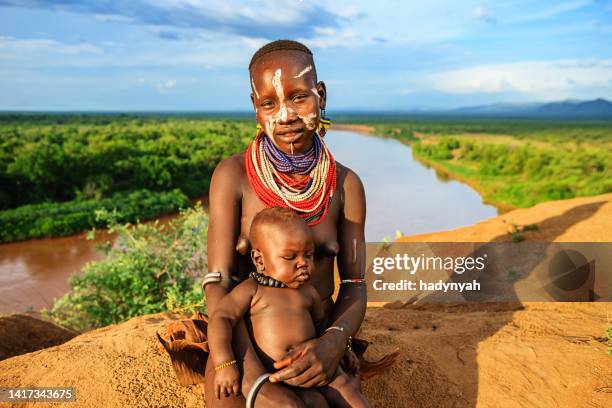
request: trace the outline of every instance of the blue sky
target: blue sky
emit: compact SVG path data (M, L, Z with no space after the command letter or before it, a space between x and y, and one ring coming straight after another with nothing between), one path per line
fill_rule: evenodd
M136 0L132 1L92 0L0 0L0 110L250 110L248 64L253 51L271 39L286 38L301 40L313 50L319 76L328 86L330 112L336 109L442 109L502 102L522 102L602 98L612 99L612 0L567 0L545 1L521 0L481 1L457 0L400 1L212 0Z

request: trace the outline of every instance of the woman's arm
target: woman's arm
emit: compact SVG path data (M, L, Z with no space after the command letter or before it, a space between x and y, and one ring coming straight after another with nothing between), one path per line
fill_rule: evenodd
M340 279L363 279L365 275L365 237L364 231L366 211L365 193L362 182L354 172L348 170L345 183L345 191L344 210L340 217L339 228L340 251L337 259ZM344 327L344 331L333 330L338 338L345 346L349 336L353 336L359 329L364 319L367 304L366 285L362 283L349 283L340 285L339 293L332 312L332 326Z
M235 181L240 180L240 167L233 156L220 162L215 169L211 181L209 193L209 220L207 250L208 264L208 272L221 272L221 284L209 284L205 286L205 293L207 302L208 314L212 315L218 302L225 294L231 290L231 280L232 272L237 270L237 257L234 248L240 229L240 212L241 192L239 184Z
M216 307L219 302L231 289L232 282L231 275L238 270L238 261L235 247L240 229L240 225L242 192L240 182L242 175L240 156L232 156L219 163L212 176L209 194L208 262L208 272L220 272L222 279L220 284L209 284L205 286L208 312L211 316L215 313ZM235 353L238 361L243 362L243 380L242 389L250 390L250 384L260 375L266 371L254 351L250 337L242 320L234 329L233 344Z
M330 381L347 346L348 338L357 332L364 318L367 302L365 284L359 283L340 285L340 291L332 311L330 327L343 328L329 330L320 338L308 341L297 347L283 359L276 362L275 367L280 370L269 379L274 382L283 381L288 384L303 387L322 386ZM342 187L343 204L338 226L340 251L337 257L340 279L363 278L365 271L365 247L364 232L366 208L363 184L355 173L348 169Z
M240 218L242 194L241 186L242 174L241 164L242 156L233 156L222 161L216 168L212 176L209 194L208 264L208 272L221 272L222 279L221 283L212 283L204 286L209 316L213 314L219 301L231 288L231 273L237 271L238 260L235 248L240 229ZM247 394L255 380L266 371L255 352L243 319L234 327L232 343L236 359L241 366L243 374L241 387L243 394ZM290 407L302 405L297 396L285 387L267 383L259 391L256 401L256 407L277 405Z

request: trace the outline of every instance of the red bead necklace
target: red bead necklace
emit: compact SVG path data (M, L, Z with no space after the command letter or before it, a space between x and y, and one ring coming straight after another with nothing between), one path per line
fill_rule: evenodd
M309 226L314 226L321 222L327 213L331 199L336 188L336 181L337 177L335 161L329 150L317 133L313 136L318 138L323 147L320 153L316 164L307 176L299 180L295 180L286 173L277 170L263 148L261 141L265 133L261 130L248 147L245 154L245 163L247 176L250 184L257 195L268 207L279 206L291 208L295 211L306 221Z

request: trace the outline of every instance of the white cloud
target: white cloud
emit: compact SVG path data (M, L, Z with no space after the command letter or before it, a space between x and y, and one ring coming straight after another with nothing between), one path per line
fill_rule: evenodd
M265 38L261 38L243 37L242 40L250 49L255 50L259 49L261 47L266 44L269 40Z
M311 9L314 5L304 2L299 2L295 0L260 0L252 7L239 0L209 0L205 1L197 0L144 0L153 6L168 10L179 10L181 9L194 11L205 15L213 15L220 20L226 21L237 20L244 18L262 21L272 24L299 22L304 9Z
M536 11L508 22L512 23L519 23L532 22L536 21L543 20L580 9L584 7L588 6L594 2L591 0L575 0L577 1L565 2L561 3L549 8L540 11Z
M13 37L0 35L0 67L27 70L37 70L43 67L98 68L135 68L144 66L153 67L186 67L199 66L209 69L213 67L245 67L248 63L248 57L253 51L252 46L261 45L268 40L262 39L248 39L224 35L187 38L180 37L180 41L154 41L128 42L123 44L112 41L102 41L96 45L88 42L68 43L43 38L27 39L17 39ZM183 33L178 31L179 37Z
M610 93L612 89L612 60L577 60L560 60L528 61L498 64L484 64L461 69L447 71L429 75L427 79L435 89L452 94L498 93L513 92L527 95L542 100L553 100L593 92L605 92Z
M66 55L93 54L101 53L102 49L94 44L84 43L70 44L48 39L18 39L8 36L0 36L0 51L4 57L15 57L27 53L33 54L48 53L57 53Z
M109 22L122 23L130 23L134 22L132 18L126 16L115 14L92 14L93 18L98 21L101 22L105 23Z
M398 90L397 89L397 93L401 95L407 95L416 93L416 90L411 88L402 88Z
M332 27L318 27L318 26L314 28L314 32L317 34L322 35L328 35L330 36L335 34L335 29Z
M472 15L475 19L485 21L489 23L495 23L497 19L481 6L478 6L473 10Z
M156 87L158 91L162 94L163 94L167 93L175 88L177 83L175 79L171 79L157 84Z

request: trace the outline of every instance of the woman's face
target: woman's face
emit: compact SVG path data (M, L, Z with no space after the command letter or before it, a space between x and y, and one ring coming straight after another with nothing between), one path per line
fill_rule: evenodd
M288 154L304 152L312 146L313 136L319 124L319 110L325 107L326 90L323 82L315 83L314 67L311 60L307 54L297 51L275 51L261 57L252 67L251 74L252 100L258 122L263 128L265 132L283 152Z

